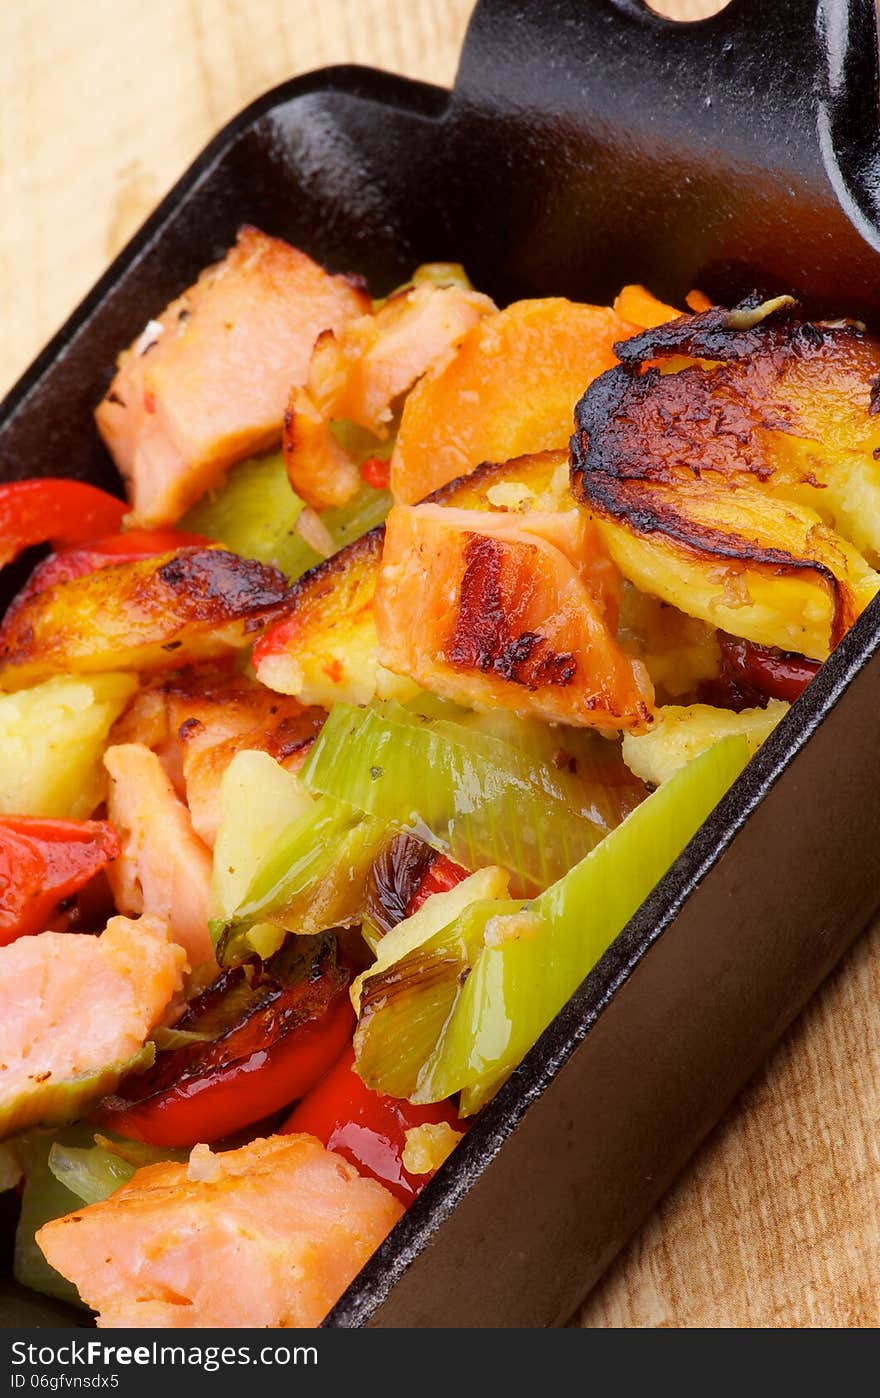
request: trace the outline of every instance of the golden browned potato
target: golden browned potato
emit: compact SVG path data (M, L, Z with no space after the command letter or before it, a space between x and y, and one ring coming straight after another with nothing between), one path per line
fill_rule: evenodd
M279 609L288 589L283 575L275 569L217 548L189 548L145 560L119 564L51 587L25 600L8 615L0 634L0 689L19 690L56 674L84 674L115 670L160 671L239 651Z
M697 481L669 484L633 480L591 483L591 509L610 554L623 575L641 589L714 626L754 642L824 660L880 587L880 579L854 547L822 523L818 514L804 506L747 489L732 490L705 477Z
M284 618L271 628L254 649L254 664L259 681L282 694L295 695L304 703L330 707L334 702L367 703L376 694L378 659L373 603L385 529L379 526L309 571L293 587Z
M879 589L880 578L871 565L880 553L880 419L876 415L880 346L855 325L813 325L795 317L788 297L761 307L730 312L717 308L652 329L620 346L621 365L594 383L578 405L572 472L573 493L590 509L620 570L639 588L737 636L822 660Z

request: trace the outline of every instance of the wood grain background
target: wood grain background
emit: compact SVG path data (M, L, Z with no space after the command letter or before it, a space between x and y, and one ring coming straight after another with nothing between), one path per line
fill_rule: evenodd
M5 391L214 131L251 98L290 75L329 63L355 61L449 84L473 0L61 0L0 0L0 393ZM880 1323L880 929L863 938L584 1307L576 1323L587 1326L874 1326ZM719 7L713 0L657 0L684 16Z

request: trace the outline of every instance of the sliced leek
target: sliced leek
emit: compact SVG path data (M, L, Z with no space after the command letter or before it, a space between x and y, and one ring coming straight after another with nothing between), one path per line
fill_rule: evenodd
M415 1102L439 1101L459 1091L462 1114L473 1113L498 1089L597 962L697 830L750 758L749 743L739 734L722 740L669 779L567 874L533 901L501 904L473 903L456 919L414 946L406 921L393 930L402 954L396 959L383 947L383 966L363 978L361 1016L356 1038L358 1072L376 1091L402 1091ZM424 1055L424 1045L439 1024L440 1031L431 1053Z

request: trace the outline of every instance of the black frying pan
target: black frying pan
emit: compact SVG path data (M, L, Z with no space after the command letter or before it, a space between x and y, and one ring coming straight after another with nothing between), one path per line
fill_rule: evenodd
M546 293L607 302L625 281L638 280L675 303L694 285L727 303L752 290L795 290L812 312L880 317L877 27L873 0L736 0L719 16L688 26L662 20L632 0L479 0L453 94L362 68L329 69L284 85L252 105L212 142L0 407L0 479L62 473L119 487L90 419L119 351L163 305L229 245L243 220L298 243L332 268L363 271L379 293L426 259L464 260L475 282L501 300ZM880 686L880 610L872 605L747 771L331 1314L329 1326L545 1325L564 1322L880 902L880 747L874 738ZM30 1312L50 1322L58 1310L36 1298Z

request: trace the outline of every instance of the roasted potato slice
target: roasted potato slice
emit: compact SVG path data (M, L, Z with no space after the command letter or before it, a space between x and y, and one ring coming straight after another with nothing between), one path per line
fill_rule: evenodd
M468 475L457 478L434 491L427 502L471 510L516 512L537 511L546 512L577 510L577 503L571 493L569 478L569 456L567 450L557 449L525 455L501 462L484 462Z
M379 526L311 570L293 586L284 618L263 635L254 650L254 664L259 681L281 694L295 694L302 702L330 707L334 702L367 703L376 695L378 655L373 603L385 529Z
M623 572L640 588L740 637L823 659L874 594L880 580L858 550L861 545L876 558L880 537L880 429L873 385L880 368L880 346L855 325L814 326L795 317L789 297L732 312L717 308L660 325L616 347L622 362L590 387L577 406L572 473L573 492L598 518L610 552Z
M720 680L722 672L722 651L716 626L689 615L657 597L639 590L628 581L622 587L617 638L625 652L638 658L644 663L655 689L658 704L684 703L696 698L706 686Z
M591 387L578 406L578 470L661 480L711 472L738 484L749 483L807 503L860 548L880 549L880 445L880 405L876 385L880 369L880 344L854 325L820 326L794 318L786 297L750 312L713 309L698 316L685 316L633 338L618 347L622 365Z
M735 712L703 704L657 707L652 730L643 734L624 735L622 749L624 760L633 773L651 786L659 785L722 739L736 733L746 737L753 754L766 739L788 711L789 705L783 701L771 700L765 708L756 708Z
M58 673L85 674L113 670L160 671L240 650L270 617L276 614L287 593L287 582L278 570L217 548L189 548L150 559L112 566L54 586L24 601L0 630L0 689L22 689Z
M879 589L880 579L856 550L827 527L813 510L747 489L734 490L705 478L670 484L592 476L589 485L591 514L617 567L637 587L718 628L757 643L823 660Z

